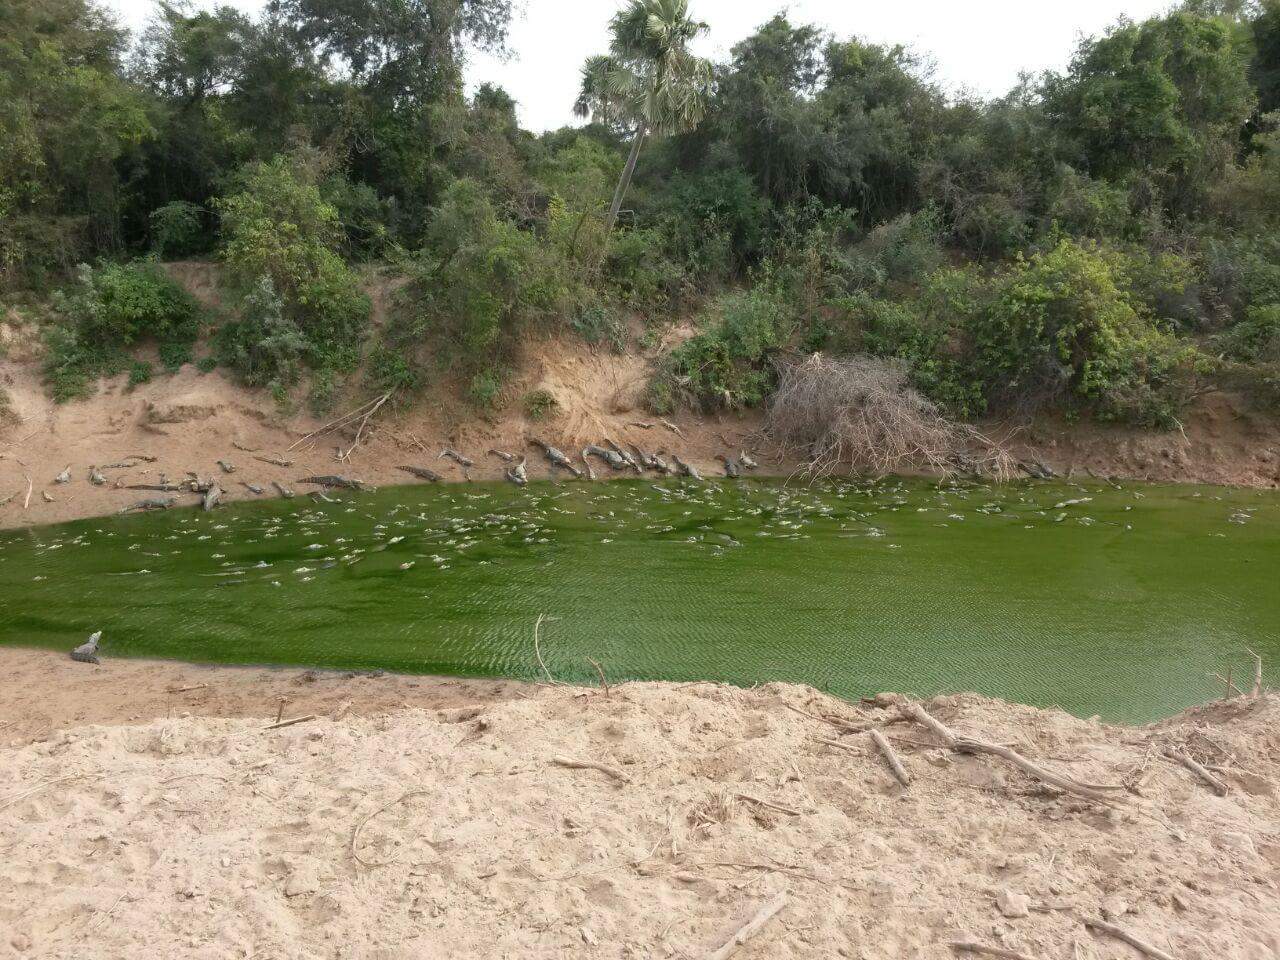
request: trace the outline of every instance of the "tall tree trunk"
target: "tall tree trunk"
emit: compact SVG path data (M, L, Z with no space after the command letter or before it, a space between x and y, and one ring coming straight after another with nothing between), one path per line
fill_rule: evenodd
M609 212L606 224L606 238L610 235L615 225L623 200L628 189L638 160L638 155L647 132L646 124L641 120L636 132L628 159L616 188Z

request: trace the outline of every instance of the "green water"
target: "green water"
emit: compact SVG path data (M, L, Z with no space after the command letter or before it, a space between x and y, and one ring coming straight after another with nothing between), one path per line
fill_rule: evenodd
M1146 721L1215 695L1210 671L1249 671L1248 646L1280 665L1280 497L1271 493L1183 487L1113 488L1104 484L942 485L894 480L809 487L760 482L590 484L392 488L322 504L303 498L236 505L211 514L181 511L0 533L0 644L69 648L95 629L105 631L105 653L231 663L270 663L481 676L536 677L532 632L539 613L554 617L542 630L543 657L559 679L594 681L589 655L620 679L799 680L849 698L885 689L921 693L968 690L1120 721Z

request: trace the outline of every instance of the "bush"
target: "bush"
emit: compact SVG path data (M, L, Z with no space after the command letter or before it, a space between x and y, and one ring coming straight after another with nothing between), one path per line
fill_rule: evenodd
M1216 339L1215 344L1229 359L1248 364L1271 363L1280 363L1280 303L1275 304L1257 305L1248 308L1245 319L1231 327Z
M214 355L219 363L233 369L243 382L251 386L290 385L298 380L311 345L298 326L285 312L284 304L269 277L263 277L257 286L244 297L239 318L223 325L214 337Z
M494 407L501 393L502 387L502 379L498 372L491 370L485 370L474 375L469 386L469 394L473 403L483 409L490 409Z
M717 300L712 311L716 318L711 326L674 349L663 361L649 389L649 404L660 414L681 405L695 405L707 410L756 406L765 399L774 381L773 357L796 331L795 315L777 291L761 284L748 291L725 294Z
M423 378L420 369L403 352L381 344L375 348L370 357L367 378L369 386L378 394L399 394L416 392L422 385Z
M665 239L658 229L633 229L616 231L609 244L605 264L605 274L624 302L637 308L655 310L670 309L678 299L684 280L684 270L667 256Z
M153 369L151 363L140 360L136 360L130 365L128 379L128 387L132 389L151 382L153 375Z
M218 364L216 356L212 355L207 355L200 358L196 363L197 370L202 374L207 374L213 372L216 368Z
M530 392L524 396L523 404L526 416L532 421L541 421L554 414L560 405L555 396L545 389L539 389Z
M612 311L598 304L593 304L580 310L572 323L572 328L583 340L592 345L607 344L614 353L621 354L626 348L626 331L620 318Z
M191 342L171 341L159 345L159 358L168 373L177 373L183 365L192 362L194 346Z
M210 232L207 226L208 212L199 205L182 201L176 201L164 205L152 211L149 218L151 248L157 256L168 258L184 257L210 250Z
M1106 255L1095 247L1064 241L1051 251L1020 262L997 281L998 291L989 309L980 314L974 330L975 368L982 378L987 398L996 406L1031 412L1056 402L1072 402L1092 408L1102 419L1117 419L1150 426L1169 426L1191 393L1195 354L1143 317L1135 307Z

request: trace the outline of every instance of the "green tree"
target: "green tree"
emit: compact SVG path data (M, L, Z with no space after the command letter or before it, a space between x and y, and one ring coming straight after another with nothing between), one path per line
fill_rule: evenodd
M689 17L687 0L632 0L613 18L611 52L609 58L591 57L584 68L582 89L575 108L580 115L596 115L603 121L617 113L634 123L631 149L610 205L606 221L606 235L611 233L635 170L641 147L647 135L668 136L695 128L705 115L711 81L711 64L691 54L687 45L708 28L706 24Z

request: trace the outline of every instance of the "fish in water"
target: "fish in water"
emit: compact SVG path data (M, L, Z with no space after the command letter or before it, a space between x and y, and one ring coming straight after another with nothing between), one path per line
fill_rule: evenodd
M498 458L506 463L513 463L516 458L514 454L504 451L491 448L488 453Z
M519 486L523 486L527 484L528 480L526 468L527 458L522 457L520 462L506 472L508 479L512 482Z
M340 488L358 490L365 490L367 485L362 481L337 475L321 475L303 478L296 482L316 485L328 488Z
M411 466L400 466L396 468L408 473L420 479L432 482L439 482L443 479L438 473L426 468Z
M274 487L282 498L287 499L292 499L295 495L293 491L285 487L278 481L272 480L273 487Z
M750 470L758 469L759 465L757 461L750 457L744 450L740 452L739 462L743 468Z
M542 448L549 462L553 465L569 471L576 477L581 479L582 473L562 451L538 438L531 438L530 442Z
M621 470L628 466L627 461L613 450L602 448L596 445L589 445L583 450L584 458L587 454L600 458L615 470Z
M218 504L222 498L223 492L219 485L214 481L205 493L202 502L202 509L207 512L213 510Z
M123 514L136 511L165 510L171 508L176 502L176 498L172 497L165 497L163 498L155 498L145 499L137 502L120 510L119 513Z
M730 478L739 478L741 475L741 470L737 462L733 459L725 455L721 454L716 456L716 459L721 461L724 465L725 475Z
M231 474L236 472L236 468L235 465L227 461L219 459L217 463L221 470L226 474Z
M101 663L98 654L99 645L102 635L102 631L97 631L92 634L86 642L73 649L70 654L71 658L78 662L96 664Z
M446 448L439 454L438 459L443 458L448 458L453 460L463 467L468 468L474 466L474 462L470 459L452 448Z
M55 477L54 482L56 484L66 484L70 482L71 476L71 468L69 464L62 472Z
M696 481L702 481L703 478L697 469L692 465L682 460L678 455L672 454L672 460L681 475L688 477Z
M105 485L108 479L100 472L96 466L90 466L89 479L92 484L97 485Z

